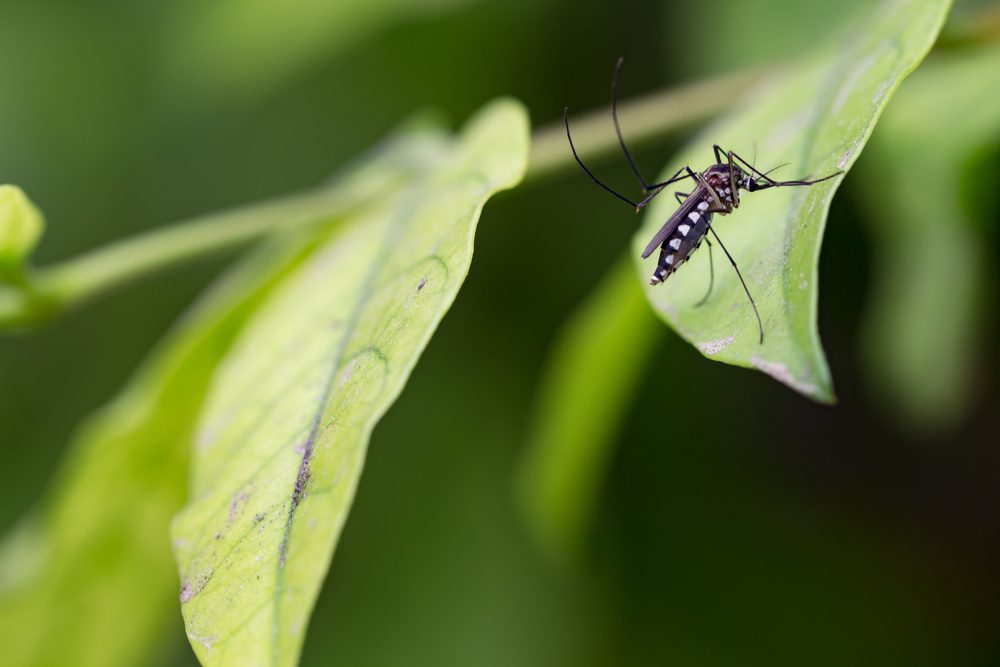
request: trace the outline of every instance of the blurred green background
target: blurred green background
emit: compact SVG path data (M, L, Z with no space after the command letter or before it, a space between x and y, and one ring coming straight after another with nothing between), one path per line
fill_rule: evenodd
M962 419L930 435L893 419L867 378L859 328L877 263L862 195L865 157L834 201L821 263L820 327L841 401L836 408L816 406L760 374L713 364L665 330L619 440L586 551L571 571L548 562L532 544L517 512L513 489L540 372L561 325L621 254L634 230L634 217L572 170L495 198L484 211L470 277L397 404L375 431L364 479L306 641L304 665L802 665L987 665L1000 663L1000 392L996 346L975 349L974 390ZM605 106L612 64L625 55L624 98L702 76L788 58L834 30L865 2L803 3L787 0L611 3L448 0L173 2L5 0L0 15L0 182L19 184L45 213L49 227L36 259L42 265L180 218L315 185L416 110L432 107L457 123L489 98L506 93L525 101L537 126L558 120L565 104L580 110ZM35 334L0 339L0 527L7 529L40 498L76 424L115 393L156 340L231 257L220 257L130 286ZM164 632L163 665L195 663L178 623ZM684 137L637 151L646 172L655 174ZM998 255L995 198L981 222L993 267ZM628 188L628 165L617 159L600 164L601 177ZM981 331L997 332L996 308L983 312ZM663 416L681 393L687 399L665 429ZM995 176L996 145L982 148ZM989 3L965 3L958 10L972 12ZM963 49L961 33L947 47Z

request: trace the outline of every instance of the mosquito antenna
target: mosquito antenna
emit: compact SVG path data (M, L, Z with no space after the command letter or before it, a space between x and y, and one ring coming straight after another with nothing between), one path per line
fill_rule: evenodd
M839 170L822 178L810 180L806 179L776 182L776 186L804 186L816 184L833 178L844 173L845 172Z
M810 180L806 179L785 181L775 181L765 176L768 183L761 187L758 187L757 190L767 189L772 187L795 186L810 186L833 178L843 173L842 171L838 171L826 176L818 179Z
M624 58L620 56L615 65L611 87L611 109L613 121L618 141L633 172L636 176L645 191L653 190L655 186L651 186L649 182L642 176L636 162L627 147L621 131L617 113L617 86L619 74Z
M766 172L763 173L765 177L770 174L779 169L785 166L789 166L787 165L791 163L786 162L778 165L774 167Z
M754 300L738 267L735 261L716 233L713 227L709 223L708 229L712 234L729 260L735 271L752 306L758 323L759 331L759 343L763 345L764 337L764 332L760 315Z
M575 160L588 176L599 186L616 197L634 208L638 208L638 204L624 196L602 182L587 168L579 157L576 150L571 137L568 115L568 106L564 110L564 123L568 140Z
M786 181L775 181L757 169L743 158L737 154L733 153L733 157L741 162L755 174L767 181L767 185L757 188L758 190L781 186L802 186L811 185L825 181L845 172L839 170L829 175L819 179L811 180L805 179Z

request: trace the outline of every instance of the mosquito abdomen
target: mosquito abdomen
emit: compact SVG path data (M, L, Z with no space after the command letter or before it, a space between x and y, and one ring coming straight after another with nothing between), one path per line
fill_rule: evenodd
M650 280L650 284L654 285L664 281L684 262L693 251L700 247L702 240L707 233L712 214L707 211L709 205L708 200L699 202L695 210L689 213L686 220L682 221L670 236L666 238L661 246L658 263Z

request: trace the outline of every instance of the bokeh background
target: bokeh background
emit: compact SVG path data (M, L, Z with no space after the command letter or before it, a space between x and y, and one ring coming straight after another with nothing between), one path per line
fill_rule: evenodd
M531 542L513 492L540 374L561 326L626 248L636 220L573 170L501 195L483 213L471 275L396 406L376 430L356 503L310 628L303 665L421 665L989 665L1000 663L1000 403L995 308L984 313L970 397L959 418L930 432L898 418L868 378L860 331L880 255L873 251L863 156L834 201L822 255L820 325L841 402L836 408L814 405L762 375L709 362L665 329L617 443L588 541L573 567L553 563ZM792 0L539 1L237 0L138 3L121 0L4 0L0 25L0 181L19 184L47 215L48 230L35 260L42 265L181 218L312 186L417 110L431 108L458 122L498 93L524 100L536 126L558 121L565 104L581 110L605 106L612 64L626 56L623 98L718 73L791 58L840 26L867 2L803 3ZM0 338L0 528L7 529L40 499L79 420L111 398L155 342L231 257L196 263L130 286L34 334ZM193 665L179 619L164 631L162 665ZM638 150L639 161L654 174L685 138L682 134ZM998 257L996 199L977 209L993 266ZM623 159L600 162L601 176L624 187L631 179ZM968 26L956 20L943 49L962 49ZM981 159L996 176L996 145L983 147ZM664 419L680 392L688 399L665 430ZM959 3L960 16L973 16L991 3Z

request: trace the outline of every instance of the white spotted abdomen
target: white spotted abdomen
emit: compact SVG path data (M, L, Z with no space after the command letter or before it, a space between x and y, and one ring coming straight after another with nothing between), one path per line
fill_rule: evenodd
M650 280L650 284L656 284L662 282L682 264L694 250L700 247L702 241L708 230L712 213L704 211L708 208L708 202L701 202L698 207L690 212L678 225L671 235L666 238L661 246L658 263Z

